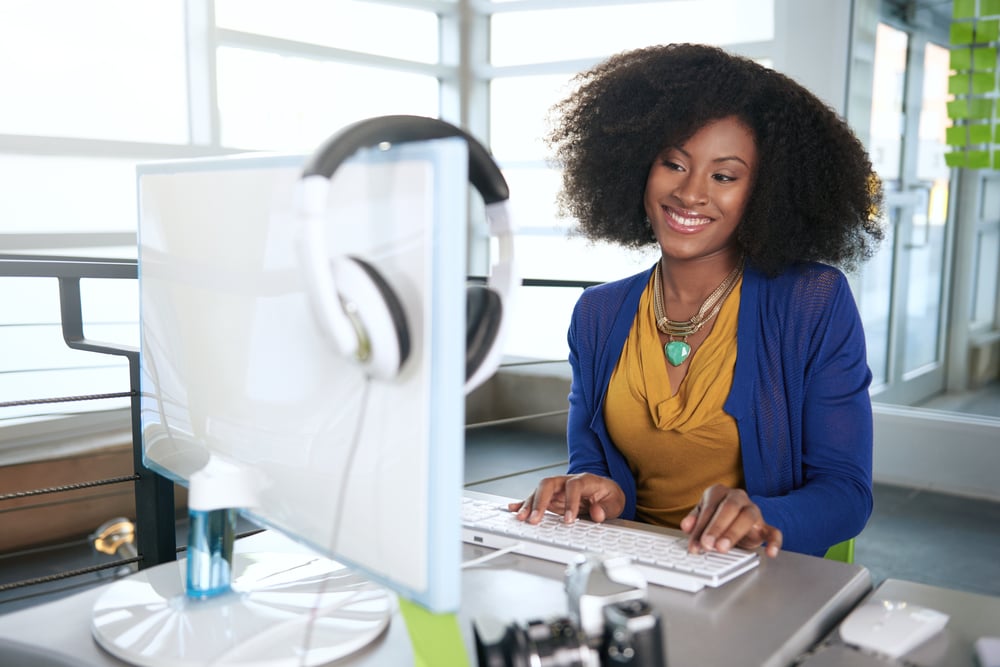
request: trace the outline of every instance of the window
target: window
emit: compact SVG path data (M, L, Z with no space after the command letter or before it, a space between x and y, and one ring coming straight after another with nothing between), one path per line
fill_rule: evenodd
M552 9L552 3L493 3L488 36L491 78L489 82L489 143L501 164L512 191L511 206L520 230L516 243L518 268L524 277L553 280L602 281L624 277L652 265L657 251L630 251L608 244L595 244L573 234L574 221L557 216L556 196L561 185L558 171L545 162L549 152L544 140L548 109L571 92L574 74L617 52L648 45L676 42L701 42L729 46L774 41L774 0L675 0L664 2L610 3L604 4L565 2L565 8ZM521 290L507 348L512 356L564 360L568 354L565 335L579 288L533 288Z
M438 117L438 80L431 76L392 71L370 66L281 55L261 51L223 47L218 53L219 91L218 97L223 145L248 149L278 149L309 153L342 126L368 117L396 113Z
M79 3L72 0L6 1L0 8L0 60L19 65L0 69L0 86L4 91L4 113L0 115L0 176L5 186L0 204L0 244L5 252L135 258L135 204L134 165L137 156L157 145L178 146L187 143L189 134L183 2L160 2L151 7L122 0ZM129 370L123 358L67 349L62 340L56 280L40 278L5 278L0 293L0 346L0 403L127 391ZM136 344L137 301L135 286L116 281L82 281L81 290L89 320L87 335L98 340ZM12 406L0 411L0 426L80 412L120 411L129 404L126 399ZM118 416L117 420L127 429L128 419Z
M0 154L0 180L4 185L4 197L0 198L0 229L7 234L16 233L39 236L36 243L44 243L44 235L120 232L132 244L136 226L135 220L136 202L134 182L134 159L95 156L57 156ZM129 256L136 257L133 249Z
M614 2L532 0L470 3L473 21L460 20L458 3L447 0L288 0L166 0L141 6L127 0L13 0L0 6L0 55L22 65L0 72L6 103L0 122L0 176L8 186L0 203L0 242L8 252L135 258L135 164L144 162L252 150L308 152L347 123L373 115L405 113L460 119L491 146L511 185L513 210L521 228L516 243L521 274L528 278L593 281L617 278L650 265L654 255L595 245L573 235L574 222L556 215L559 173L546 163L548 149L543 142L546 110L571 89L573 74L620 50L669 41L701 41L729 46L766 60L775 37L775 0L685 0ZM121 374L124 360L66 352L58 338L53 286L40 279L25 279L3 294L0 349L19 349L0 363L0 402L27 398L80 393L73 377L95 377L88 394L105 385L97 376ZM540 287L522 290L508 354L536 358L566 359L565 330L578 289ZM135 294L105 292L122 286L89 286L87 334L137 344ZM53 412L49 407L18 409L17 419ZM13 418L10 410L0 413L0 427Z
M0 331L0 349L17 352L0 357L0 402L7 402L113 394L127 392L129 387L129 369L126 361L120 357L69 349L63 342L59 316L59 295L55 280L44 278L9 278L3 278L3 288L0 292L0 310L4 315ZM92 280L86 279L81 282L81 298L87 323L85 330L87 337L96 341L136 346L138 339L138 298L136 280ZM128 398L121 397L98 400L19 405L4 408L0 414L0 426L26 419L48 418L76 413L121 410L129 408ZM128 417L116 420L124 427L128 427Z
M366 117L398 113L439 117L439 78L449 75L439 67L439 17L435 12L421 8L418 1L411 7L355 0L299 0L277 3L260 0L215 0L215 17L220 30L217 48L218 99L222 145L238 148L309 152L343 126Z
M0 116L0 133L144 142L185 143L188 135L185 72L185 43L183 3L178 0L139 4L128 0L104 0L83 3L72 0L10 0L0 4L0 62L17 65L0 68L0 87L4 92L4 112Z
M766 42L774 39L773 0L674 0L662 2L607 3L603 5L569 7L565 9L521 9L526 3L521 3L510 12L498 6L492 18L491 43L491 64L496 66L523 65L606 56L645 45L686 42L728 45L746 42ZM565 35L566 39L555 39L554 35Z
M11 0L0 5L0 59L19 66L0 69L5 108L0 117L0 177L5 185L0 204L0 253L135 259L136 250L135 164L165 159L188 158L246 150L308 152L348 122L389 112L440 116L441 81L454 79L454 70L440 66L439 12L448 12L447 2L432 10L423 1L385 3L354 0L292 0L280 3L246 0L163 0L153 4L118 0ZM124 358L71 350L61 341L57 281L44 278L0 278L0 403L128 391L128 369ZM97 340L138 346L136 281L83 280L85 336ZM126 399L10 406L0 409L0 427L50 420L53 416L108 411L127 428Z
M353 0L287 0L277 3L272 0L215 0L216 25L220 28L352 51L423 63L438 63L438 16L432 11L419 7L420 3L411 8L394 4Z

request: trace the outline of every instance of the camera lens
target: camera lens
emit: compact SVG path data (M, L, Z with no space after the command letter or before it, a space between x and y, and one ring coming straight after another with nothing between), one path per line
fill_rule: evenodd
M514 623L499 628L493 621L477 619L474 625L479 667L600 667L600 656L588 647L586 637L568 618L559 618L549 621L531 621L524 628Z
M605 667L613 667L617 665L630 665L634 667L642 667L649 665L666 666L666 656L659 617L649 606L645 600L629 600L610 605L604 608L605 621L604 638L602 649Z

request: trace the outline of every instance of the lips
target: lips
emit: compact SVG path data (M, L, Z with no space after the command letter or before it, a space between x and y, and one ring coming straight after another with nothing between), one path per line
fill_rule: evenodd
M667 224L672 228L684 233L691 233L697 231L712 222L712 218L689 211L668 207L663 207Z

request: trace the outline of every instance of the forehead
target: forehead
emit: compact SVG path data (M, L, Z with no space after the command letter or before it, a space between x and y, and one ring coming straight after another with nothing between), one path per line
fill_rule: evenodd
M755 160L757 152L756 140L752 131L742 120L735 116L729 116L721 119L709 121L688 138L680 147L686 151L696 151L712 154L716 157L731 155L744 159L751 158Z

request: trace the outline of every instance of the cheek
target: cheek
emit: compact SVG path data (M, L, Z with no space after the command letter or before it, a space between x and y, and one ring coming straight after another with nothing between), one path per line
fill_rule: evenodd
M733 213L741 217L749 202L750 196L750 190L748 188L737 192L731 192L726 201L727 208Z
M657 190L657 184L658 180L656 167L654 165L647 174L647 178L645 184L644 196L648 197L653 195L653 192Z
M650 206L656 201L658 194L660 190L657 186L657 178L655 177L654 170L651 170L648 175L645 185L643 196L643 201L645 205Z

